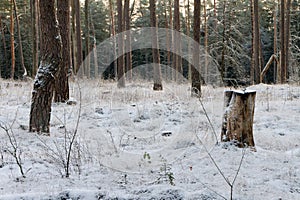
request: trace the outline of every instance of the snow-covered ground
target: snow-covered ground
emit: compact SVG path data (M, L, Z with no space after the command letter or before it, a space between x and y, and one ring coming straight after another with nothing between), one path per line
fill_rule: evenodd
M71 83L70 94L77 105L53 104L51 123L51 136L41 136L28 132L31 92L32 84L28 82L11 82L0 79L0 124L7 127L12 126L9 133L17 144L17 154L20 158L26 178L22 177L18 166L14 158L10 153L13 148L5 131L0 129L0 199L154 199L230 199L230 188L208 155L209 152L229 182L233 181L244 151L227 143L216 144L216 137L220 141L220 128L222 120L224 88L203 87L203 108L197 98L191 98L188 84L165 83L163 91L152 91L152 84L135 82L127 85L126 89L117 89L116 84L97 80L80 81L80 90L77 83ZM233 199L300 199L300 86L292 85L261 85L249 87L257 91L254 126L254 136L257 152L246 149L241 167L233 188ZM81 111L77 137L71 152L70 177L65 179L66 148L69 144L69 136L73 134L76 127L79 111ZM209 116L216 134L212 130L205 113Z

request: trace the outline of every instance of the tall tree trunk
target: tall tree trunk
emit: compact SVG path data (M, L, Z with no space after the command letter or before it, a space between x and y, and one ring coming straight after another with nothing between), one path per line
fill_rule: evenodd
M85 8L84 6L85 12L85 56L86 54L85 58L84 67L84 72L88 79L89 78L90 78L90 45L90 29L89 12L89 0L85 0Z
M207 13L206 9L207 5L206 0L204 0L204 28L204 41L205 57L205 83L209 82L208 81L208 30L207 17Z
M78 52L77 45L76 28L76 18L75 1L73 0L71 0L71 15L72 19L71 32L71 49L72 61L71 59L73 66L73 73L76 74L79 68L77 61L77 50Z
M55 89L54 101L57 102L66 102L69 98L68 72L70 68L71 64L70 45L70 5L69 0L57 0L57 16L59 24L59 29L61 37L62 45L62 61L60 66L60 70L58 75L58 79L56 80Z
M285 0L281 0L280 21L280 47L281 51L280 60L280 82L281 84L285 83L286 79L285 75L286 71L285 66L286 66L285 61L286 63L286 51L285 44L286 46L285 39L285 30L284 30L286 26L285 25Z
M4 29L2 21L2 18L0 14L0 28L2 35L3 46L4 52L4 62L7 58L6 45L6 43ZM0 79L2 75L1 76L2 69L0 65Z
M156 11L156 7L155 0L150 0L150 21L152 29L152 47L153 63L153 67L154 75L153 73L154 83L153 90L162 90L163 88L162 83L160 61L160 57L158 39L157 30Z
M201 84L200 65L200 14L201 4L199 0L194 0L194 27L193 25L194 32L193 30L194 38L193 55L193 62L191 78L192 78L192 82L191 89L192 87L191 93L192 97L193 95L200 96L201 94Z
M114 8L112 0L109 0L109 5L110 15L111 31L111 36L114 37L115 37L116 33L115 30L116 30L115 26L114 13ZM116 57L117 53L116 51L117 47L116 46L116 42L114 38L113 42L113 46L114 63L113 61L114 69L114 75L116 79L117 77L117 66Z
M23 53L22 40L21 34L19 21L17 7L16 0L13 0L14 11L16 19L16 23L18 35L19 48L20 60L21 66L24 73L23 72L23 77L27 76L27 71L25 66Z
M125 0L124 5L124 10L125 26L126 36L125 43L125 47L126 51L128 51L125 55L126 57L125 70L128 80L131 81L132 79L132 61L131 44L131 40L130 23L130 10L129 5L130 1L129 0Z
M171 43L170 40L171 36L170 38L169 22L168 17L168 11L167 2L168 1L164 0L164 15L165 21L166 37L166 42L167 58L167 66L165 74L166 72L166 78L171 80L172 78L171 61L171 55L170 48L171 50L170 43Z
M261 43L260 42L259 23L258 4L258 0L253 0L253 23L252 27L253 35L253 46L252 44L253 52L253 60L254 78L254 83L257 84L260 82L261 63L260 54L260 47Z
M76 50L77 54L76 56L77 60L76 59L77 71L80 68L83 60L82 51L82 44L81 31L80 8L80 4L79 0L74 0L75 2L75 10L76 28L76 47L74 47L78 50Z
M15 53L14 36L14 22L13 5L13 0L11 0L10 22L10 35L11 51L11 79L14 79L15 71Z
M273 19L273 27L274 31L273 38L274 36L273 47L273 54L276 55L277 55L277 8L276 1L274 1ZM278 79L277 78L277 64L278 63L274 62L274 76L273 80L275 84L276 83Z
M53 92L55 85L55 80L57 77L62 57L61 54L61 46L62 46L60 38L59 30L56 17L55 8L55 0L40 0L40 19L41 41L40 46L41 60L37 75L34 81L31 103L30 118L29 127L29 131L33 132L44 133L50 133L51 104L53 96Z
M182 68L181 51L181 38L180 34L176 34L176 33L180 32L180 7L179 0L174 0L174 30L176 31L175 34L176 36L174 38L175 43L175 47L174 45L176 55L174 55L175 62L174 62L176 73L176 80L174 81L179 81L179 74L182 74Z
M170 52L170 60L169 64L171 71L172 69L171 74L171 80L175 80L176 79L176 75L177 73L174 67L174 64L175 54ZM173 26L173 13L172 9L173 7L172 0L169 0L169 27L172 28ZM174 34L170 34L170 49L174 49Z
M125 83L124 68L124 57L123 53L124 43L123 24L123 9L122 0L117 0L118 19L118 42L118 54L119 56L117 60L117 69L118 75L117 73L118 81L118 87L121 88L125 87Z
M33 61L32 62L32 70L31 75L32 77L35 76L38 68L38 59L39 61L38 52L39 34L39 13L38 0L31 0L32 24L32 37L33 41L32 54Z
M190 36L190 20L191 22L190 17L190 0L187 0L186 18L186 31L187 31L186 33L189 38ZM191 83L191 69L192 67L190 61L188 64L188 79ZM189 39L188 44L188 55L191 55L191 44Z
M290 21L291 17L290 14L291 4L291 0L286 0L285 17L285 25L284 29L285 33L284 37L285 47L285 65L283 73L284 73L284 81L287 82L288 76L289 61L289 57L290 39Z

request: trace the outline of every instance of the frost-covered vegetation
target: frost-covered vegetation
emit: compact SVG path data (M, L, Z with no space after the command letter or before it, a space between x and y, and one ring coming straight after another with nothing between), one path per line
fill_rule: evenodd
M216 145L216 139L198 99L190 97L189 84L164 83L164 91L152 91L152 83L137 82L129 84L123 89L117 89L116 84L97 80L87 80L79 82L81 89L79 90L77 83L71 83L70 88L73 105L63 104L53 104L51 120L51 136L41 136L28 132L31 90L32 84L27 82L15 82L0 80L0 125L7 128L9 134L1 127L0 132L0 199L173 199L230 199L230 188L218 171L208 154L212 156L228 180L232 182L240 163L244 151L228 143L220 143ZM254 136L257 152L246 149L241 167L233 189L233 199L297 199L300 195L300 123L300 87L295 85L261 85L249 87L257 91L254 126ZM208 86L203 88L202 102L215 130L219 135L223 111L223 92L225 88L213 88ZM78 133L71 152L69 179L66 177L67 155L71 137L77 129ZM81 112L79 126L76 128L80 108ZM82 96L81 104L79 101L80 92Z

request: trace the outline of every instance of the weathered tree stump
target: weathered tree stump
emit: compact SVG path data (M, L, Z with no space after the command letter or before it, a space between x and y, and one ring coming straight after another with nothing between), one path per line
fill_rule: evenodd
M239 147L250 146L255 150L254 146L255 146L254 142L253 133L253 119L254 115L255 103L256 91L251 90L239 91L233 91L225 91L224 98L224 113L222 125L221 136L221 141L225 142L228 141L233 141Z

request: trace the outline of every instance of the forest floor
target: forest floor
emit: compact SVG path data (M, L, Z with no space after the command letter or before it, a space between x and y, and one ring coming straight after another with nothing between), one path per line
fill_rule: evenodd
M5 128L0 129L0 200L23 199L167 199L230 199L230 188L213 163L210 154L228 181L232 182L243 158L240 170L233 186L233 199L286 199L291 200L300 198L300 85L268 85L262 84L249 87L257 91L254 121L254 138L257 152L248 149L240 149L229 143L219 143L223 111L223 95L225 88L203 87L202 107L199 99L190 97L189 84L164 83L164 90L153 92L151 83L128 83L125 89L117 89L116 84L97 80L87 80L70 84L70 95L74 104L53 104L51 120L51 136L43 136L28 132L32 82L15 82L0 80L0 125ZM67 155L71 137L77 128L77 136L71 152L70 167L70 177L66 178ZM20 159L25 178L21 174L15 158ZM80 113L78 128L75 127ZM212 122L212 127L207 118Z

